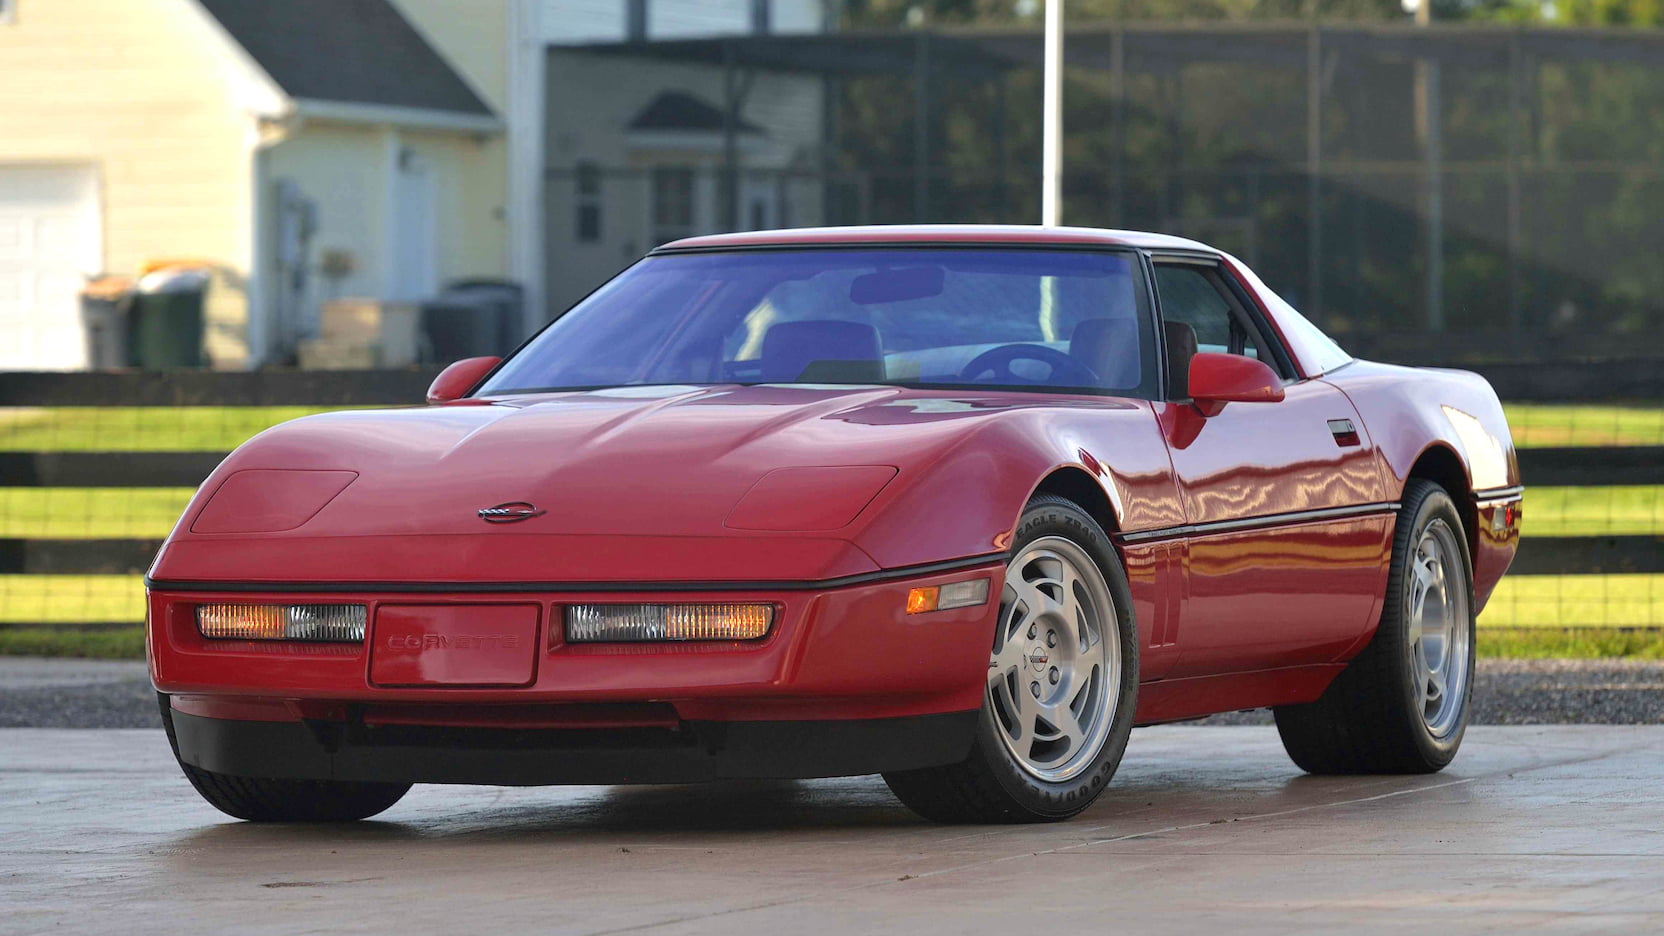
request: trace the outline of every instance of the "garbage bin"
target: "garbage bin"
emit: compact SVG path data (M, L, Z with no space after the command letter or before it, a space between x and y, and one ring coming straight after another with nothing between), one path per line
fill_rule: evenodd
M131 363L145 369L193 368L204 366L204 309L209 273L201 268L171 267L157 270L142 277L133 296L128 331Z
M490 279L467 279L450 282L437 296L421 305L422 351L423 361L446 363L467 357L505 354L519 343L523 303L523 290L519 284L509 281Z
M109 370L129 366L128 335L128 313L131 305L134 283L130 278L116 275L101 275L89 281L80 293L80 310L84 336L87 367L92 370Z

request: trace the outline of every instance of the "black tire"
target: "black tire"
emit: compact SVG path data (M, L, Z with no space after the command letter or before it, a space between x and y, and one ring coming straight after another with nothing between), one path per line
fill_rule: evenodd
M1058 537L1072 542L1090 557L1102 577L1115 612L1114 636L1120 643L1119 691L1115 695L1115 708L1099 752L1069 779L1053 783L1027 773L1001 739L991 699L986 694L975 741L968 757L958 764L884 774L887 785L906 806L929 820L946 823L1010 823L1066 820L1086 809L1105 789L1120 763L1133 723L1139 675L1137 628L1125 571L1106 534L1090 515L1068 499L1042 494L1035 497L1026 508L1013 536L1012 559L1041 537Z
M1412 478L1406 485L1394 535L1391 564L1380 624L1371 642L1314 703L1276 707L1275 720L1286 751L1299 768L1314 774L1410 774L1438 772L1453 760L1465 732L1474 668L1473 565L1460 515L1449 493L1434 482ZM1443 523L1454 533L1457 572L1464 602L1454 627L1465 629L1465 660L1451 660L1465 669L1459 692L1451 693L1456 706L1453 724L1437 736L1428 725L1418 693L1419 669L1411 639L1411 564L1416 547L1434 524Z
M171 748L184 774L203 799L222 812L239 819L258 822L307 822L311 823L356 821L381 813L398 802L412 786L404 784L238 777L201 769L180 760L168 697L159 694L162 719Z

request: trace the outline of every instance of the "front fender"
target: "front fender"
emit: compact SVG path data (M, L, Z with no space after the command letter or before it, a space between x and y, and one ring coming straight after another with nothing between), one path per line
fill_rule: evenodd
M1022 510L1045 478L1062 469L1075 469L1097 480L1113 512L1112 524L1126 533L1182 523L1182 509L1171 475L1171 466L1152 407L1141 401L1105 400L1056 406L1015 409L996 418L984 420L927 465L902 474L867 510L868 522L851 538L882 567L890 568L1005 551Z

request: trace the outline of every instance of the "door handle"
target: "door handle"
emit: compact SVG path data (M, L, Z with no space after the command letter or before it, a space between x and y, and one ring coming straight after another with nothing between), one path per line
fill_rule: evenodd
M1337 446L1345 447L1361 446L1361 440L1352 421L1348 419L1332 419L1327 421L1329 429L1335 440Z

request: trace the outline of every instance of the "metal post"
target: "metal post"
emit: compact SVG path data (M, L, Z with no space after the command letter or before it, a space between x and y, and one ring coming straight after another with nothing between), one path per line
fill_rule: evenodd
M1126 226L1124 178L1126 150L1125 127L1125 83L1124 28L1118 24L1112 36L1111 55L1111 80L1112 132L1114 140L1111 175L1113 222L1118 228Z
M1061 222L1062 126L1063 0L1046 0L1045 19L1043 92L1043 133L1041 225L1052 226Z
M1321 322L1323 314L1322 265L1323 261L1322 198L1322 144L1321 133L1322 87L1322 58L1321 35L1319 28L1313 24L1308 33L1307 90L1307 110L1308 244L1307 297L1305 303L1307 314Z
M992 138L995 151L996 179L996 215L1000 222L1011 221L1009 204L1010 182L1009 178L1010 164L1008 148L1009 82L1007 75L1002 71L994 80L996 93L996 110Z
M841 108L843 97L843 83L838 76L828 73L822 75L822 134L819 155L819 180L820 201L816 223L824 225L835 223L831 217L831 207L836 197L834 177L837 167L837 160L841 153Z
M1439 332L1444 330L1443 289L1443 229L1441 129L1439 83L1439 62L1435 59L1423 59L1416 62L1416 103L1419 133L1424 150L1425 170L1423 203L1426 214L1427 270L1426 293L1426 323L1429 331ZM1420 0L1415 9L1415 23L1425 28L1431 24L1432 0Z
M1510 34L1509 49L1509 107L1507 185L1507 235L1509 318L1511 329L1517 333L1522 326L1522 294L1520 268L1523 258L1522 218L1520 163L1522 146L1521 85L1521 55L1518 30Z
M1444 287L1442 157L1440 86L1440 64L1435 60L1424 63L1426 148L1427 226L1426 234L1428 255L1426 294L1428 331L1441 332L1446 328L1443 301Z
M930 36L920 31L915 40L915 58L914 173L915 193L914 222L921 223L930 221L930 147L931 87Z
M736 54L733 42L723 42L723 78L724 98L723 121L723 162L719 193L721 200L719 216L725 232L738 230L738 158L737 131L739 100L738 77L736 71Z

